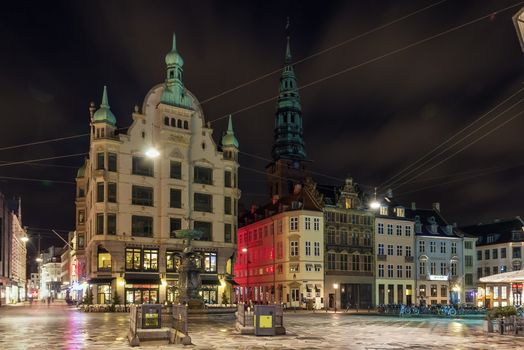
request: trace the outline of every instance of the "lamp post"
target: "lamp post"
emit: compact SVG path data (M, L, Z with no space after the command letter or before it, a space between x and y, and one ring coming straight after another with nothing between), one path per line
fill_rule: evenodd
M334 313L336 313L337 297L337 290L339 286L336 282L334 285L333 283L334 293Z
M244 296L244 302L246 302L246 295L247 293L249 298L249 261L248 250L245 246L243 249L242 247L242 254L243 252L246 256L247 267L246 268L246 288Z

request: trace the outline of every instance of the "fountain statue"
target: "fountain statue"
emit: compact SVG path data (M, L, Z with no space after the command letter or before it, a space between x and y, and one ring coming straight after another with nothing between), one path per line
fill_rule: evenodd
M194 252L191 243L192 239L200 239L203 233L198 230L186 229L176 231L176 238L184 238L185 245L183 252L179 253L180 260L179 271L179 277L177 286L179 294L178 298L178 302L182 304L187 304L189 309L199 309L203 308L204 304L202 297L198 294L201 287L201 276L200 278L201 269L197 262L200 258L199 254Z

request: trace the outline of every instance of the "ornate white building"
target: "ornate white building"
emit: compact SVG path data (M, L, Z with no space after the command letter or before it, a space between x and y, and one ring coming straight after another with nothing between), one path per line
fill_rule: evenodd
M107 90L105 86L100 109L91 108L91 135L89 157L79 171L77 179L77 238L79 242L85 241L86 273L94 303L110 303L116 291L121 302L134 303L151 303L175 300L178 262L176 253L183 249L184 241L176 237L176 230L194 228L204 232L201 240L193 242L194 250L201 253L202 281L201 295L208 304L231 300L232 282L232 263L235 250L237 203L240 196L237 179L238 165L238 142L234 136L231 118L220 149L214 142L210 125L206 125L202 109L196 97L184 87L182 80L183 61L176 49L174 34L172 49L166 56L167 74L165 83L154 86L147 94L141 108L135 107L130 128L118 129L116 119L109 106Z

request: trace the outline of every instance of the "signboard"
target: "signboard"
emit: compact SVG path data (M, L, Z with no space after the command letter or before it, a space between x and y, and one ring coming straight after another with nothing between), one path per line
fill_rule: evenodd
M429 280L436 281L448 281L448 276L446 275L429 275Z

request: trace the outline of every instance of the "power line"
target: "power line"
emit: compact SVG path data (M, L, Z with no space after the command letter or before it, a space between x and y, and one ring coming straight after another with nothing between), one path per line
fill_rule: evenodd
M298 88L297 90L301 90L346 73L355 70L364 66L378 61L393 55L404 51L450 33L458 30L475 23L479 22L492 16L493 13L500 13L521 5L524 1L520 2L498 10L492 11L488 14L457 26L451 28L436 34L417 41L400 48L388 52L382 55L375 57L332 74L323 77L306 84ZM240 109L234 112L230 113L209 121L210 123L227 118L230 115L235 116L245 111L277 99L280 95L276 95Z
M54 142L56 142L64 140L78 138L82 137L89 136L88 132L87 134L81 134L70 136L63 137L32 142L18 145L1 147L0 151L17 148L25 147L30 146L47 143Z
M518 117L524 113L524 111L522 111L508 119L489 131L483 134L479 137L475 139L458 150L452 154L428 168L414 176L411 180L406 181L399 184L392 189L394 190L410 182L438 166L439 165L455 156L464 150L468 148L483 139L513 120Z
M10 166L15 165L29 163L41 161L66 158L80 156L84 156L88 154L87 152L82 152L84 153L79 153L67 155L58 156L43 158L30 160L18 161L7 163L0 164L0 167Z
M40 167L54 167L61 168L78 169L78 166L74 166L57 164L38 163L25 163L27 164L22 164L24 165ZM12 161L0 161L0 164L6 163L10 163Z
M420 162L433 153L438 150L471 127L482 120L492 112L524 90L524 86L522 88L501 102L457 132L436 147L396 174L386 181L380 184L378 188L389 187L396 183L399 180L407 176L446 151L450 149L460 142L468 137L486 125L497 119L501 115L523 101L523 98L505 110L501 112L487 122L483 124L472 132L461 138L450 146L446 147L444 150L428 159L422 164L413 169L413 166ZM404 173L405 175L399 176ZM397 179L393 181L396 177Z
M446 0L442 0L422 8L389 22L345 40L339 43L317 52L298 60L291 65L295 66L306 61L323 54L331 51L370 34L374 33L408 18L448 1ZM244 87L280 72L282 71L283 67L280 67L274 70L256 78L226 90L216 95L201 101L200 104L206 103Z
M75 182L58 180L44 179L32 178L12 177L4 176L0 176L0 180L26 181L35 182L48 182L52 183L69 184L75 185Z

